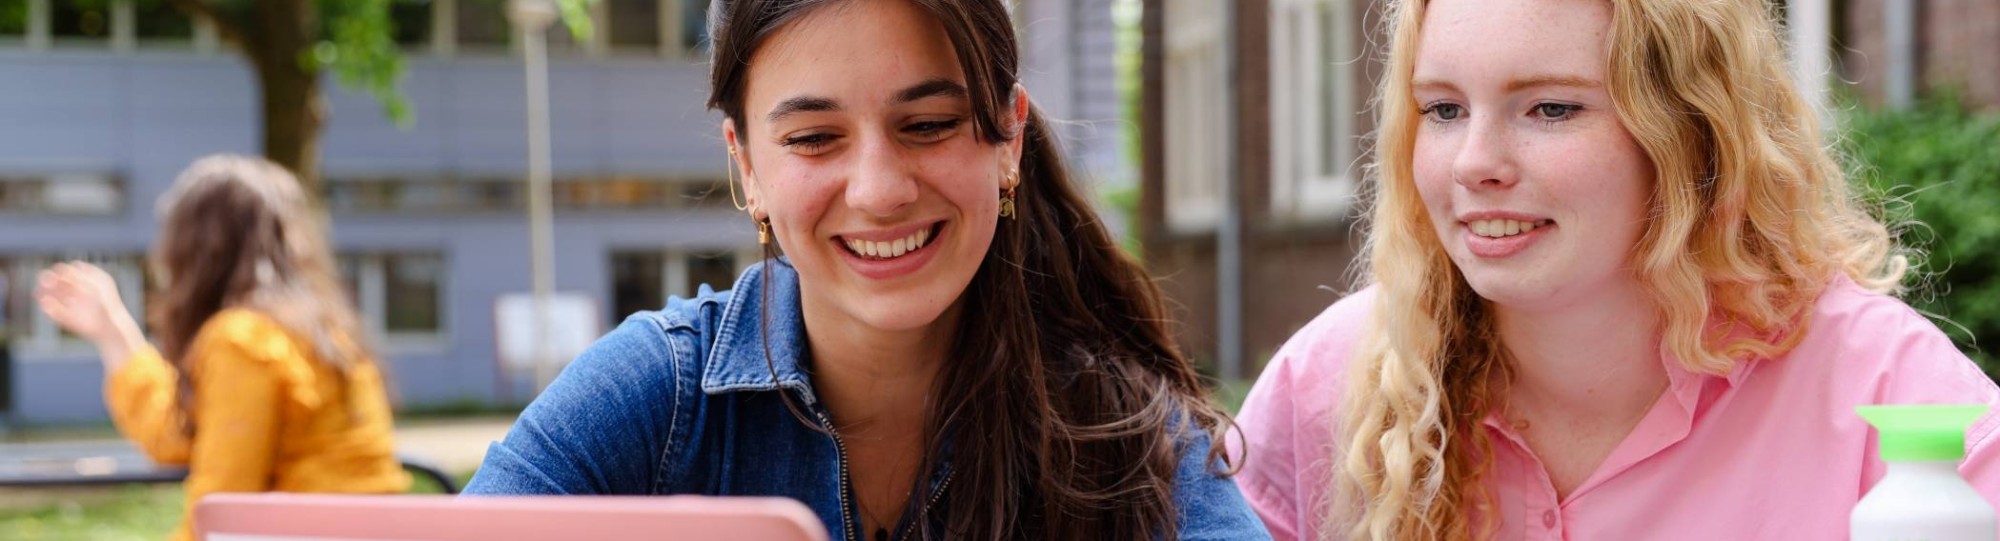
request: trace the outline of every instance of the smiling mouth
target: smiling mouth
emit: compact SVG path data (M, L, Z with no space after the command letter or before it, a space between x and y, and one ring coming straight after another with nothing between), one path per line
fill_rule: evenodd
M1491 238L1502 238L1526 233L1538 228L1554 224L1552 220L1525 221L1501 219L1494 220L1479 220L1464 223L1474 235Z
M862 259L874 261L885 261L900 258L930 245L942 228L944 222L938 222L930 227L921 229L903 238L887 241L872 241L841 237L839 244L851 254Z

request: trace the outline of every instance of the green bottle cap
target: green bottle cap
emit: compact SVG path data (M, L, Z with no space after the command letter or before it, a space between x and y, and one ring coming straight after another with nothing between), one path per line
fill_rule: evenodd
M1964 435L1967 428L1988 410L1986 405L1869 405L1857 407L1857 412L1879 431L1879 454L1884 461L1954 461L1962 458L1964 451Z

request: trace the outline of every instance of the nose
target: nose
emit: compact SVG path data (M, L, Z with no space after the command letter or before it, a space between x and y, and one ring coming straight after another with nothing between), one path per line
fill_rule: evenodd
M872 137L861 143L855 163L847 182L844 197L850 207L876 217L891 217L918 199L917 182L909 160L903 153L903 147L885 135Z
M1451 168L1454 179L1460 185L1472 190L1506 188L1514 185L1518 179L1518 169L1515 159L1512 136L1504 119L1489 118L1469 123Z

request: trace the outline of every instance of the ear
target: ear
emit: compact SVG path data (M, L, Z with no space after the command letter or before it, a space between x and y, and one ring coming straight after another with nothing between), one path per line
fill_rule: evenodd
M759 203L761 184L755 181L755 174L747 149L743 143L743 138L733 119L725 118L721 125L723 135L731 163L739 173L740 185L736 189L742 190L749 211L754 219L762 219Z
M1003 120L1008 123L1006 132L1016 134L1013 138L1002 146L1002 158L1009 171L1019 172L1027 137L1026 130L1033 104L1025 87L1017 83L1013 87L1009 113ZM1002 188L1014 188L1019 182L1018 174L1013 185L1002 186Z

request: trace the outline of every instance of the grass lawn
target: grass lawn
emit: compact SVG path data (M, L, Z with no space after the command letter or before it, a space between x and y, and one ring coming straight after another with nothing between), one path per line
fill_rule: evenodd
M1254 382L1250 380L1219 381L1211 391L1211 398L1214 403L1232 415L1238 413L1242 404Z
M183 507L180 484L132 485L112 488L64 490L56 503L21 509L0 509L0 539L24 541L156 541L166 538L178 524Z
M0 540L13 541L156 541L164 539L179 523L183 508L181 485L176 483L99 488L56 489L37 491L0 489ZM1232 413L1237 410L1251 385L1249 381L1222 382L1213 389L1212 397L1217 405ZM442 492L434 482L418 477L411 494L433 494ZM461 486L471 477L472 471L457 475Z
M180 483L150 485L137 484L111 488L61 489L46 491L33 499L54 502L10 507L7 500L26 495L0 491L0 538L9 541L158 541L166 538L179 523L183 509L183 495ZM435 494L443 492L435 482L418 477L411 490L411 494ZM457 476L461 485L473 475L466 472Z

